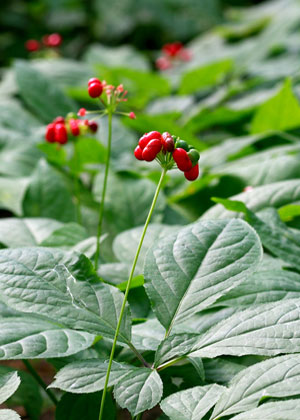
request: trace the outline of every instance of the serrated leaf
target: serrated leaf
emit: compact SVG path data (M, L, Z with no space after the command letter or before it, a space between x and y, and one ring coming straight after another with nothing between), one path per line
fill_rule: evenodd
M161 324L155 319L148 319L147 321L133 326L132 329L132 342L135 347L139 350L151 350L155 351L164 337L165 331Z
M17 61L15 66L16 72L16 78L20 93L24 101L36 115L40 117L44 122L48 123L58 115L65 116L68 112L76 110L76 106L73 101L66 96L57 85L57 84L27 63L24 61Z
M94 282L97 278L90 261L82 255L64 252L57 249L37 248L24 248L22 249L10 249L0 251L0 289L2 297L9 306L20 311L43 315L65 326L108 337L113 338L123 298L122 292L113 287L100 282L95 289L89 281ZM123 319L119 336L119 340L126 343L130 340L131 324L127 309Z
M0 404L4 403L12 394L16 391L20 384L20 379L17 372L4 372L6 373L1 372L0 377Z
M299 399L294 399L290 400L277 402L270 402L262 405L254 409L238 415L233 417L232 420L291 420L295 420L299 414L300 407L300 403Z
M241 201L246 204L247 207L254 212L259 211L271 206L276 208L280 208L284 205L299 201L300 199L300 179L296 179L292 180L278 182L254 188L250 191L241 193L232 197L231 200ZM222 205L219 204L214 206L202 215L200 219L214 219L238 217L239 216L238 212L233 213L233 212L225 209Z
M206 414L219 398L225 388L222 386L215 384L202 386L192 388L182 391L173 394L163 400L160 405L164 413L172 420L199 420Z
M84 227L78 224L74 223L68 223L63 226L59 228L54 231L45 239L40 243L41 246L50 247L71 247L84 240L87 238L87 233Z
M0 345L0 360L24 359L28 359L54 357L61 357L71 355L91 346L95 337L88 333L64 328L51 323L49 321L27 316L17 317L1 318Z
M127 408L133 416L152 408L161 400L163 389L163 385L159 374L154 370L142 368L129 373L121 379L121 381L116 384L114 388L114 395L118 404L123 408Z
M81 394L84 393L91 393L102 390L104 386L108 365L108 361L103 359L88 359L88 360L71 363L62 368L55 376L55 381L49 386L52 388L58 388L64 391ZM138 368L124 363L120 363L113 361L111 371L109 382L108 386L113 386L117 382L121 381L124 376L131 372L140 370Z
M198 222L183 229L176 234L171 235L160 241L149 250L145 263L145 286L157 317L169 332L174 324L182 322L198 312L213 304L217 299L244 280L256 267L262 256L262 252L260 242L255 232L245 223L239 220Z
M277 301L300 298L300 275L297 273L284 270L270 270L268 271L260 271L253 274L244 282L223 296L216 302L214 306L250 306L254 304L262 304Z
M280 398L294 396L300 394L300 383L299 379L300 373L300 355L288 355L270 359L253 365L245 369L235 377L233 379L228 389L224 391L216 405L211 417L211 419L217 419L221 417L249 410L256 407L261 402L262 398L271 397Z
M201 357L213 358L222 355L233 355L240 356L250 354L257 355L274 356L283 353L294 353L298 352L300 343L299 329L300 325L300 306L298 300L291 300L261 305L238 312L222 322L214 326L203 335L199 337L199 341L194 345L192 354Z

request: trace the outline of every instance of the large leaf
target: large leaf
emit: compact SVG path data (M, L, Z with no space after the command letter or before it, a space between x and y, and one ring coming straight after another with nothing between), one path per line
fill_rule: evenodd
M260 304L290 299L300 298L300 275L294 272L290 272L286 270L271 270L267 271L259 271L250 276L247 280L220 298L215 304L215 306L240 306L245 305L250 306L254 304Z
M299 414L300 407L300 403L299 399L294 399L290 400L277 402L272 402L264 404L259 407L233 417L232 420L291 420L295 420Z
M300 383L299 379L300 375L300 355L288 355L270 359L254 365L244 370L235 377L233 379L228 389L224 390L213 412L211 419L215 419L232 414L246 411L257 407L262 398L271 397L275 397L280 398L298 395L300 392Z
M75 206L72 200L72 196L66 185L66 181L60 173L49 165L46 161L42 159L37 166L30 179L30 183L23 203L24 215L32 217L49 217L64 222L75 221Z
M300 180L296 179L286 181L278 182L254 188L250 191L233 196L232 199L244 202L248 208L254 212L256 212L271 206L277 208L300 200ZM207 211L201 218L206 219L239 217L239 212L233 212L225 209L220 203Z
M67 365L56 374L54 382L49 386L53 388L58 388L64 391L81 394L84 393L91 393L102 390L104 386L108 365L108 361L103 359L90 359L88 360L75 362ZM139 371L139 368L122 363L120 363L113 361L109 382L109 387L120 381L126 375L130 372Z
M252 133L257 133L269 130L286 130L297 127L299 126L300 112L300 107L298 101L294 95L291 88L291 81L287 79L280 91L272 98L262 105L260 106L255 115L252 124Z
M202 357L212 358L221 355L233 355L240 356L250 354L273 356L283 353L295 353L299 351L300 339L299 333L300 319L300 306L298 300L288 300L254 307L236 313L229 318L211 328L201 337L193 347L193 354Z
M20 216L23 214L22 204L29 182L29 178L10 178L0 177L0 208L3 209L8 210L14 213L15 215Z
M0 377L0 404L4 403L12 394L16 391L20 384L20 379L17 373L18 372L7 372L5 373L1 372Z
M116 385L114 389L114 395L118 404L123 408L127 408L133 416L152 408L161 400L163 389L163 385L159 374L154 370L143 368L141 368L124 376Z
M0 360L23 359L28 359L54 357L61 357L71 355L91 346L95 337L88 333L81 331L77 331L60 327L47 321L32 317L21 317L1 318L0 345Z
M69 327L108 337L113 338L123 298L122 293L115 288L102 283L93 287L88 280L95 280L96 276L90 262L86 257L53 249L41 248L6 249L0 252L0 289L2 298L10 306L21 311L43 315L59 323ZM119 340L126 343L130 338L130 319L127 310L120 329Z
M212 385L200 386L181 391L171 395L162 401L160 405L164 413L172 420L200 420L210 409L217 401L225 388L222 386L215 384Z
M154 310L159 320L169 332L174 324L181 322L211 305L224 294L244 280L256 267L262 256L262 251L259 239L254 231L245 222L238 220L206 221L188 226L177 233L169 236L155 244L148 252L145 264L145 284L146 290L153 304Z
M60 89L55 82L45 76L30 65L22 61L18 61L16 64L16 78L20 93L24 101L31 109L31 110L45 122L49 122L58 115L65 116L68 112L76 110L76 106Z

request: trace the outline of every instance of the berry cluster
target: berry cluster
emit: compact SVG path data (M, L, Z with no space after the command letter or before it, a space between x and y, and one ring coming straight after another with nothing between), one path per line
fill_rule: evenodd
M54 33L49 35L44 35L41 42L35 39L30 39L25 42L25 48L30 52L34 52L39 50L43 47L50 48L56 48L60 46L62 42L62 37L59 33Z
M162 56L158 57L156 61L156 67L161 70L166 70L172 67L175 62L185 61L189 61L191 58L191 53L188 49L184 48L183 44L180 42L176 42L172 43L165 44L162 48Z
M126 102L127 100L126 96L128 92L124 88L122 84L121 84L116 87L112 85L107 84L105 80L101 81L97 78L91 78L88 82L88 93L91 98L100 98L104 92L105 97L101 97L101 101L107 110L109 107L112 112L122 115L125 115L132 119L136 119L136 115L132 112L127 113L121 112L116 112L117 106L120 102ZM79 110L78 116L84 116L87 111L83 108Z
M139 143L134 152L135 157L139 160L152 161L156 158L163 167L170 169L176 164L178 169L184 172L185 179L192 181L198 178L199 172L199 167L198 163L200 156L198 151L193 146L189 146L185 141L166 132L162 134L157 131L153 131L149 133L145 133L139 140Z
M62 116L55 118L53 122L47 125L45 136L46 141L50 143L56 143L63 144L67 143L69 134L76 137L87 132L88 131L92 132L96 132L98 128L98 124L94 121L84 120L78 120L75 114L70 113L65 120Z

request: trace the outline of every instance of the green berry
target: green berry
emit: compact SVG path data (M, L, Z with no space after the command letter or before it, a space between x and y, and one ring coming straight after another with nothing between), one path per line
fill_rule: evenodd
M188 153L188 155L191 161L192 161L192 165L195 166L199 160L200 156L199 152L195 149L191 149Z
M176 148L180 148L183 149L188 152L189 151L189 147L187 143L183 140L181 140L179 139L176 143Z

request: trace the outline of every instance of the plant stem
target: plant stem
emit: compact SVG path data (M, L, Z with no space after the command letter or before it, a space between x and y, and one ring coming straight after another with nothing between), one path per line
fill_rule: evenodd
M58 403L58 401L56 397L53 392L49 389L48 389L46 384L40 376L32 366L28 360L22 360L27 369L38 383L44 390L55 405L59 404Z
M177 363L185 358L187 356L181 356L177 358L165 363L161 365L156 369L158 372Z
M141 420L142 418L142 414L144 413L140 413L136 416L136 420Z
M131 283L134 273L140 252L146 232L154 210L157 200L167 169L164 168L161 174L161 176L158 184L156 190L142 233L137 249L135 256L130 273L126 288L120 313L116 329L115 334L108 365L104 387L103 391L99 415L99 420L102 420L103 413L105 402L106 392L109 380L111 368L119 332L126 305Z
M99 265L100 245L100 239L103 219L104 211L104 205L107 186L107 182L109 170L110 158L111 150L112 128L112 111L108 111L108 134L107 155L106 160L104 180L103 179L102 193L100 207L99 212L99 216L97 234L97 244L95 256L95 270L97 271Z

